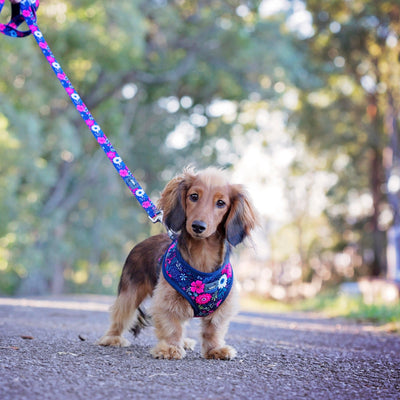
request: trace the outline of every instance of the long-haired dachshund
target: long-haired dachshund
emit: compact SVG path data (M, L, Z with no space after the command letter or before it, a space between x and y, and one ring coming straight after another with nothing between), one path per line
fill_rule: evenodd
M225 344L224 338L230 321L237 311L237 294L233 280L233 273L229 258L231 248L242 242L256 225L255 211L243 186L229 183L224 172L212 167L196 173L193 169L188 169L168 183L162 193L158 205L163 212L163 222L169 230L176 233L176 237L173 241L166 233L153 236L136 245L131 251L126 260L119 283L118 296L111 310L111 324L106 334L97 343L104 346L126 346L130 344L122 335L125 330L130 329L135 335L148 323L148 317L140 306L147 296L152 296L150 314L159 343L150 351L154 358L181 359L186 355L185 349L193 349L195 341L184 337L184 324L193 317L202 317L202 355L209 359L233 359L236 354L235 349Z

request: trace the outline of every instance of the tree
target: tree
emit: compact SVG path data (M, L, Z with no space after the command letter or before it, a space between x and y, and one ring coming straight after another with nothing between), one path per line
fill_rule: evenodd
M386 270L385 253L385 232L392 223L398 226L398 188L395 193L387 191L387 181L397 171L399 159L397 118L399 107L399 46L396 33L399 27L399 4L388 1L377 2L371 1L318 1L310 0L305 3L313 16L315 34L307 40L311 57L320 67L315 69L321 80L320 88L302 92L302 108L296 120L308 140L309 145L317 151L329 152L330 166L340 177L336 186L331 190L332 208L326 212L342 234L342 248L352 243L357 245L365 260L370 266L372 275L382 275ZM362 212L362 199L370 198L370 205ZM353 206L358 202L359 212L350 212ZM388 218L388 201L391 206L392 217Z
M296 59L303 60L292 39L280 33L280 21L265 22L259 18L257 1L242 4L239 0L171 2L147 1L131 2L75 1L61 1L42 3L38 11L38 23L58 60L93 114L135 175L152 197L177 170L194 160L199 167L213 163L229 166L232 160L220 156L226 150L217 143L230 142L231 128L237 123L237 111L229 118L210 110L220 101L228 100L240 110L242 101L255 93L274 102L282 95L264 82L282 81L282 70L275 65L291 66ZM0 84L1 163L0 187L1 199L0 256L1 292L42 293L48 291L79 290L84 284L87 291L114 287L128 245L157 229L147 223L138 208L132 208L132 201L81 121L31 38L15 39L3 37ZM300 68L292 71L293 79L302 80L296 73Z

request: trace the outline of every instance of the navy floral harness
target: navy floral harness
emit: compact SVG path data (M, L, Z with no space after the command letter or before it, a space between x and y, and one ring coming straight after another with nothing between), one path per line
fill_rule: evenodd
M174 240L164 255L162 262L162 268L163 274L168 283L189 302L193 309L195 317L203 317L211 314L218 308L227 297L232 287L233 281L233 271L229 259L229 251L226 252L225 258L223 264L215 272L209 273L205 273L197 270L190 266L182 257L178 249L177 240Z

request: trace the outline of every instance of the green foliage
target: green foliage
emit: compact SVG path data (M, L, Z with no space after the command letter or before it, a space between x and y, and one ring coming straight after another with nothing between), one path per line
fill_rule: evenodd
M314 34L304 38L289 30L287 23L293 9L263 18L259 12L260 1L166 1L152 0L106 2L98 0L48 1L39 6L38 22L53 52L93 115L129 167L154 200L166 182L187 163L202 167L212 164L230 168L248 143L257 143L261 154L272 158L275 148L294 151L295 156L278 171L291 218L270 229L274 236L270 241L272 264L299 263L304 280L334 279L334 255L349 249L362 256L374 253L373 261L363 258L375 274L383 272L385 247L384 232L397 216L387 217L389 204L385 187L387 176L400 166L397 148L392 143L388 120L396 129L400 98L399 45L395 38L399 28L397 3L386 1L306 1L307 8L312 15ZM150 225L70 103L32 37L21 39L2 37L2 55L0 62L0 293L36 293L68 291L115 291L120 267L133 243L161 229ZM276 111L285 125L284 136L272 125L267 133L263 124ZM213 113L212 106L219 101L229 101L234 110L230 115ZM321 212L315 205L316 194L325 199L325 193L328 199ZM388 161L388 148L394 156Z
M400 309L399 305L392 305L378 304L366 305L363 301L359 300L350 310L348 314L348 318L358 319L362 321L367 321L378 324L397 323L400 321Z
M125 1L121 2L75 1L51 1L41 4L38 13L38 23L57 59L102 128L145 189L155 198L165 182L185 165L193 163L200 167L210 164L218 164L218 151L215 147L216 140L222 137L229 138L232 123L208 114L208 106L216 99L239 100L247 98L254 90L262 90L259 84L260 76L273 72L276 54L263 50L271 47L278 36L282 48L293 44L274 32L274 27L261 21L257 13L258 2L248 2L249 12L245 18L237 15L236 10L241 1L195 2ZM0 293L39 293L72 290L115 291L119 268L132 244L154 231L84 125L31 37L20 39L2 37L2 56L0 60L0 223ZM183 142L179 146L168 144L168 136L180 126L187 127ZM183 97L190 100L184 107L180 101ZM265 95L273 98L274 93L266 90Z
M398 112L400 105L399 67L398 58L399 51L395 32L398 32L398 17L399 5L393 2L355 1L306 1L307 8L313 15L315 34L307 40L311 57L317 67L315 71L321 80L319 88L314 86L302 91L301 105L296 115L292 115L292 121L303 133L310 148L317 152L326 151L329 166L339 177L335 186L330 189L331 207L325 210L332 224L345 237L347 232L352 232L345 241L344 245L355 246L355 237L361 236L362 240L356 241L361 253L373 252L372 260L366 260L375 276L385 272L385 231L396 220L397 200L387 197L386 180L398 165L398 147L390 138L398 135L397 122L393 116ZM370 196L371 206L362 212L361 199ZM349 204L360 204L359 212L349 214ZM392 219L382 218L382 211L387 212L392 207Z
M366 304L363 300L362 296L352 296L340 293L336 290L328 289L311 298L297 301L293 303L285 303L253 297L245 297L242 301L242 307L249 310L272 313L289 312L307 312L320 313L322 316L330 318L345 318L362 323L371 323L387 331L396 332L400 332L400 304L388 304L380 303Z
M364 323L372 323L379 326L384 326L386 330L395 331L400 331L400 304L390 304L380 303L366 304L361 296L352 296L339 293L336 291L328 291L319 295L315 298L303 302L300 306L296 306L297 309L309 311L319 311L330 317L344 317Z

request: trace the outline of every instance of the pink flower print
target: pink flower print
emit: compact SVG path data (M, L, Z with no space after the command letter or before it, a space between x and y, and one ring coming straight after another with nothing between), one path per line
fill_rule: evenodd
M202 305L207 303L211 300L212 296L211 295L207 293L204 293L196 297L196 303L200 304Z
M40 42L39 45L42 49L45 49L47 47L47 43L45 42Z
M99 144L103 144L106 143L106 138L102 136L101 136L97 138L97 140Z
M70 87L69 87L65 89L68 94L70 95L74 93L74 89L73 89Z
M128 171L125 169L123 169L119 171L120 176L122 177L126 177L128 175Z
M142 203L142 206L145 208L149 208L151 205L152 204L148 201L146 201Z
M77 108L77 110L81 112L85 111L85 106L81 105L79 105L75 108Z
M204 284L199 280L196 281L191 283L191 290L192 292L200 294L203 293L204 289Z
M53 63L55 61L54 57L50 56L45 57L47 58L48 62Z
M116 153L114 152L108 152L107 155L108 158L112 160L114 158Z
M29 17L31 13L29 10L24 10L22 13L23 16L25 17Z
M230 263L226 265L222 271L222 274L226 274L229 279L232 275L232 270L231 265Z
M66 77L67 76L63 73L58 73L57 76L59 79L64 80Z
M90 127L94 125L94 121L90 119L86 120L87 127L88 126Z

